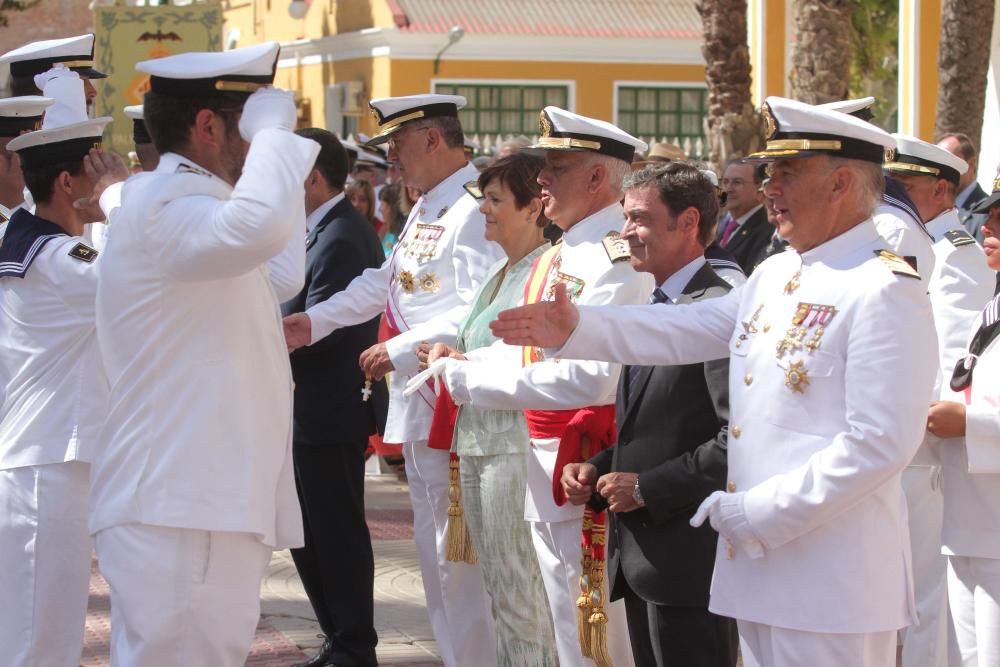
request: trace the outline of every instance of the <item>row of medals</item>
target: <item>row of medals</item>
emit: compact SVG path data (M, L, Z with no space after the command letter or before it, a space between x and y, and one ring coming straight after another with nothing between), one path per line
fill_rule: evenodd
M822 338L830 321L838 310L830 305L799 302L792 319L792 326L788 328L784 337L776 344L776 357L780 359L795 352L805 352L812 354L820 347ZM791 361L788 366L778 364L785 374L785 386L796 393L804 393L809 384L808 370L803 359ZM764 306L760 304L749 321L741 322L743 330L734 346L739 347L753 334L758 333L758 321ZM798 287L802 271L798 271L786 285L784 291L785 295L792 294ZM769 325L764 325L763 329L765 333L770 329Z
M413 238L404 240L402 249L405 257L416 260L418 264L423 264L435 258L438 253L438 244L445 228L438 225L417 224ZM403 270L398 273L397 278L403 290L408 293L414 293L419 285L420 290L430 293L435 293L441 288L440 279L432 272L427 272L415 277L412 272Z

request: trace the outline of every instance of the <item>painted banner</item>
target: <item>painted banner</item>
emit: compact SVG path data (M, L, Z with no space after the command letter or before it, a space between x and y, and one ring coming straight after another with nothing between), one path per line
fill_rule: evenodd
M221 51L222 9L216 1L180 6L169 5L144 7L102 6L96 7L96 68L109 76L98 85L95 116L113 116L110 132L106 134L105 144L123 156L133 149L132 136L132 124L123 111L125 106L142 104L143 96L148 88L148 75L137 72L134 67L137 62L191 51Z

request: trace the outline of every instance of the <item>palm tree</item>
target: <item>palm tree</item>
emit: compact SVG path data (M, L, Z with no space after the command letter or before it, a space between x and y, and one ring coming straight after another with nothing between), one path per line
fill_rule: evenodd
M982 129L987 77L991 48L991 39L994 11L994 0L942 0L942 30L938 61L939 67L939 83L935 129L935 136L950 132L961 132L967 134L978 147Z
M793 98L811 104L847 99L849 81L851 50L851 19L853 8L853 0L797 0L794 4L794 15L796 38L792 56L791 89Z
M702 50L706 65L706 81L708 88L708 116L706 121L710 162L718 171L731 159L744 156L760 148L763 134L761 118L751 103L751 75L747 31L747 0L700 0L696 6L703 21L704 37Z

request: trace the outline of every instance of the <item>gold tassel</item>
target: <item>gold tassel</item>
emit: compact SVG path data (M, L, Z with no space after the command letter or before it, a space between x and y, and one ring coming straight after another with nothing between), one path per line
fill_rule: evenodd
M581 653L584 657L591 657L591 635L589 621L591 614L591 588L592 584L590 576L592 565L592 548L584 543L581 548L582 555L581 562L581 573L579 581L581 596L576 600L578 636ZM592 526L591 511L588 506L584 511L583 524L583 531L587 532Z
M449 501L447 535L446 560L453 562L464 562L472 564L478 563L478 557L467 526L461 504L461 491L459 479L459 461L458 457L453 457L450 461Z
M614 667L609 653L607 639L607 616L603 609L603 563L595 560L591 573L591 584L592 588L590 598L592 613L588 619L590 634L590 656L597 667Z

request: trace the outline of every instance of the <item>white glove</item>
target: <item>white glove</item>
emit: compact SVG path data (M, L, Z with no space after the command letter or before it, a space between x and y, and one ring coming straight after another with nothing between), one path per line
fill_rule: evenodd
M441 357L434 361L428 368L414 376L409 380L403 392L403 396L409 396L416 392L429 380L433 378L434 382L434 390L436 394L440 392L441 377L445 374L449 362L454 362L455 360L448 357Z
M60 63L55 65L47 71L34 76L34 81L37 88L44 93L45 88L48 83L55 79L65 78L80 79L79 74Z
M297 114L292 92L275 88L269 87L259 89L249 96L245 104L239 123L239 131L242 138L248 142L252 142L253 138L263 129L280 129L290 131L295 129Z
M746 517L743 507L743 493L727 493L723 491L715 491L704 500L690 521L692 527L700 527L708 517L712 527L732 546L740 546L753 560L764 555L763 546L754 533Z

